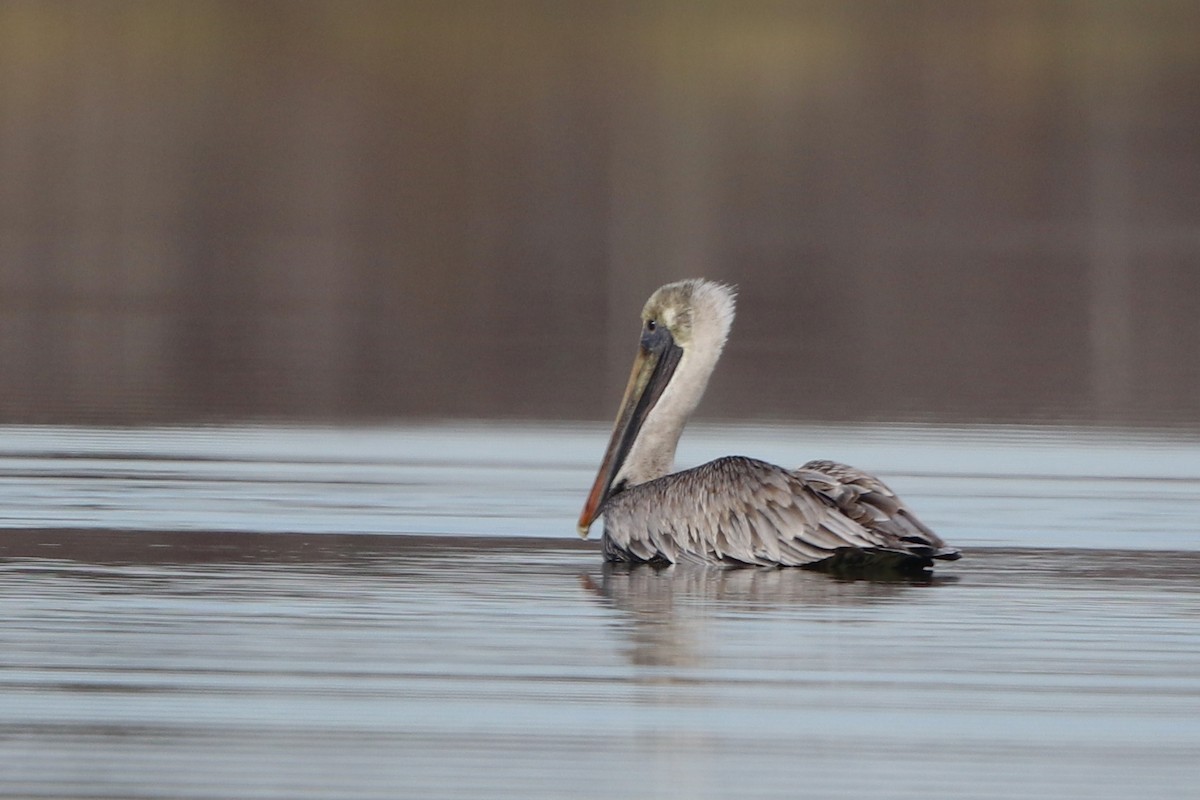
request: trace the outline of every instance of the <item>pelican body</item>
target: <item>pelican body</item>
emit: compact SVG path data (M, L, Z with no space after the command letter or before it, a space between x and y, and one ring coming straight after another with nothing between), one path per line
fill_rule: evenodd
M604 458L579 520L579 534L586 539L593 521L603 514L603 553L609 561L815 567L849 563L890 563L902 568L928 568L935 559L954 560L960 554L919 521L883 482L864 472L836 462L816 460L792 470L743 456L730 456L674 473L675 452L686 421L699 402L728 337L734 316L735 295L730 286L693 278L656 289L643 308L639 348Z

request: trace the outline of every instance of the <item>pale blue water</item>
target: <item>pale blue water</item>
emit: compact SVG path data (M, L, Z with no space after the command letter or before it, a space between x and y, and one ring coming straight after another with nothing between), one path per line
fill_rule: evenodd
M240 427L117 429L0 427L0 528L40 528L476 535L529 536L569 540L609 432L605 426L476 424L364 428ZM1200 550L1200 436L1176 432L1138 434L1070 428L894 426L741 427L692 425L680 445L679 464L686 465L737 452L792 466L817 457L844 461L884 476L932 526L958 545L1099 547Z
M684 463L736 451L787 463L832 456L878 472L966 556L921 584L844 582L801 571L605 570L594 543L579 543L573 523L606 436L604 428L478 425L346 430L274 427L142 430L0 429L0 699L0 796L104 798L798 797L1191 798L1200 780L1200 447L1187 436L1026 429L848 428L702 428L685 436Z

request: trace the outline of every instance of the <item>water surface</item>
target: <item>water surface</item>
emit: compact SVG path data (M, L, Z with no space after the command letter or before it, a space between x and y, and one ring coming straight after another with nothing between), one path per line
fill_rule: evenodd
M801 571L605 569L594 544L576 540L572 522L603 440L603 429L478 426L341 430L301 428L113 430L7 429L0 437L4 525L0 552L0 796L193 798L710 797L1192 797L1200 769L1200 554L1194 522L1200 498L1200 460L1187 438L1035 430L817 429L701 429L688 441L684 461L739 449L786 463L827 455L879 471L966 555L925 582L847 582Z

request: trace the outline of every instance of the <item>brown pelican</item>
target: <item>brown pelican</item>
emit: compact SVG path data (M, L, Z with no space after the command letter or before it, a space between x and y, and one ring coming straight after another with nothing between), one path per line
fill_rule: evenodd
M579 520L579 532L585 539L595 518L604 514L603 552L610 561L674 563L684 561L719 564L824 567L881 563L923 569L935 559L954 560L960 555L920 522L882 481L852 467L829 461L811 461L797 469L787 469L750 458L732 455L681 472L672 472L676 447L687 419L699 402L726 341L734 316L734 290L726 285L693 278L663 286L653 293L643 308L640 345L606 453Z

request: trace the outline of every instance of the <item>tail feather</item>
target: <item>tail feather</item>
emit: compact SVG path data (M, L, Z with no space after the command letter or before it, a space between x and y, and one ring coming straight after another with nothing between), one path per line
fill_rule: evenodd
M823 572L839 577L855 579L864 578L876 579L893 578L927 574L938 555L907 550L882 549L840 548L830 557L804 567Z

